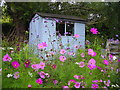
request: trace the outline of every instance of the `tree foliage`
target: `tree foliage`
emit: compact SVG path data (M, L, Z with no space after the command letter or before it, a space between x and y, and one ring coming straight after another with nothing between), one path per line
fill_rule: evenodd
M4 22L6 17L10 17L9 21L13 24L15 28L15 29L13 30L17 32L15 33L18 37L25 36L23 35L26 29L27 31L28 29L29 23L35 12L51 13L60 14L76 16L78 16L82 18L87 20L87 26L86 30L92 27L94 27L98 28L102 35L108 35L108 39L116 35L114 34L119 34L120 32L120 17L119 19L120 13L120 2L73 2L75 3L69 2L7 2L5 6L3 8L3 21L4 19Z

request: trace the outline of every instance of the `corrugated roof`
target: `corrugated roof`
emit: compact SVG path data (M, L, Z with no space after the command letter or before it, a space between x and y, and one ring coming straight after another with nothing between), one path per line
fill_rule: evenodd
M80 21L85 23L86 21L86 20L79 18L81 17L74 16L64 15L56 14L44 13L37 12L36 14L41 15L39 16L44 17L48 18L46 17L50 18L54 18L65 19L69 20Z

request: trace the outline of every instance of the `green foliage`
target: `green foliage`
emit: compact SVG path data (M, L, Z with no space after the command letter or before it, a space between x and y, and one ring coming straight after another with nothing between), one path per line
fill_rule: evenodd
M92 48L98 51L101 49L107 48L106 47L106 45L107 37L102 36L98 34L97 36L92 34L88 34L90 35L86 35L86 40L89 40L90 42L91 43L85 46L88 48Z
M92 19L88 21L86 28L87 35L86 36L86 40L90 40L90 44L86 45L86 50L77 49L79 50L75 54L75 56L65 55L68 59L64 61L66 62L61 62L58 57L62 54L56 53L53 57L52 55L52 60L47 61L43 61L38 55L34 55L33 53L34 52L29 50L28 45L27 45L22 42L23 43L16 42L19 40L15 40L11 45L6 38L5 40L4 38L2 48L6 49L4 51L3 49L2 58L5 54L9 54L12 59L13 60L10 62L3 62L2 72L3 80L3 88L27 88L27 85L30 84L32 85L32 88L43 88L41 87L48 88L60 88L63 86L67 85L70 79L74 79L79 82L84 82L86 83L85 87L91 87L93 79L94 80L98 80L102 79L104 81L111 80L111 84L109 85L115 84L119 84L119 73L116 73L116 68L119 68L115 66L113 71L110 69L115 61L110 64L106 67L107 66L102 63L104 59L108 60L108 58L102 58L101 56L102 54L104 55L106 53L102 53L101 54L101 49L105 48L105 43L106 39L115 36L115 34L119 34L119 21L120 21L118 17L120 13L119 10L119 3L107 3L109 2L103 3L74 3L75 4L63 3L59 2L53 3L44 2L36 3L29 3L27 2L23 3L11 2L7 2L7 7L3 7L3 18L6 22L10 22L15 21L14 26L21 23L26 26L28 25L30 20L35 12L40 12L55 13L69 15L78 16L86 19L87 18L89 17L89 14L93 13L93 16L94 15ZM40 62L41 61L45 62L46 66L44 70L34 71L31 67L27 68L26 69L24 64L25 60L30 60L31 64L35 64ZM90 70L87 66L88 61L92 58L96 60L96 65L99 66L103 69L104 69L108 68L106 72L108 73L101 72L99 69L96 68L92 70ZM49 73L50 77L48 78L43 79L44 84L40 85L35 82L39 77L38 73L36 73L41 71L44 71L45 73ZM98 30L100 32L97 36L89 33L89 29L92 27L99 27ZM16 79L12 78L14 77L7 78L7 74L13 74L18 71L19 73L20 71L20 78ZM97 56L93 57L89 55L88 56L87 49L92 48L97 54ZM12 61L17 61L20 63L20 68L16 69L11 66ZM86 66L82 68L78 67L80 66L74 63L79 62L77 63L82 62L80 61L84 61ZM84 79L78 79L78 80L74 78L74 75L82 75L86 78ZM59 82L55 85L54 86L53 80L53 79L58 81ZM99 81L99 87L101 87L105 86L103 82L101 84ZM54 69L53 70L52 65L56 64L55 65L58 67ZM85 53L85 57L81 57L81 53ZM34 77L31 77L28 73L28 72L32 73ZM18 43L21 45L19 46L13 45L15 44L13 43ZM13 47L12 51L10 48L8 48L12 46ZM98 13L100 17L95 16L97 15ZM70 86L71 88L75 86L71 85ZM8 16L7 20L4 19ZM58 7L61 6L61 9ZM104 43L104 45L101 44ZM92 75L89 74L92 73ZM110 75L110 77L107 76ZM115 14L110 14L113 13ZM108 87L109 88L112 86Z
M28 28L29 23L31 19L35 13L36 12L51 13L67 15L77 16L84 19L88 21L86 26L91 28L92 27L99 27L98 30L104 37L111 38L115 37L115 35L120 33L120 24L119 20L120 12L119 10L120 6L120 2L78 2L74 3L62 2L33 2L35 3L31 2L8 2L5 4L7 5L2 8L3 12L2 19L4 22L14 22L11 24L14 24L16 26L18 23L20 26L22 21L23 26L27 28ZM92 16L89 15L92 14Z
M28 45L23 43L21 44L20 42L20 46L18 45L13 47L13 49L7 48L9 47L4 47L3 53L2 57L3 56L8 53L12 59L13 60L10 62L4 62L3 60L3 65L2 69L3 69L2 73L3 79L3 88L27 88L28 84L32 85L32 88L60 88L63 86L67 86L69 80L73 79L77 81L78 82L83 82L85 83L85 87L90 88L93 83L92 81L95 80L101 80L105 81L109 80L111 81L110 85L118 83L116 84L120 85L119 84L116 78L118 78L119 77L115 77L116 73L116 68L119 68L115 66L113 72L110 68L114 64L105 65L103 64L103 60L108 60L108 58L102 58L101 55L104 54L100 51L98 51L102 48L97 46L99 45L96 43L88 48L94 48L94 51L97 52L97 56L93 57L89 55L88 56L87 48L86 50L82 49L78 49L74 56L69 55L65 55L67 58L68 59L63 62L62 63L59 59L59 56L61 56L61 54L57 53L53 56L52 55L52 60L46 61L44 61L37 56L33 54L30 53L34 53L33 52L29 50ZM30 67L29 68L25 68L24 62L26 61L24 60L30 60L31 64L37 64L41 61L45 62L46 64L45 68L44 70L38 69L40 70L36 71ZM90 70L87 66L88 61L92 58L96 60L96 65L100 67L104 70L107 68L108 68L106 72L107 73L102 72L98 69L96 68L92 70ZM39 85L40 84L36 83L36 80L40 77L37 72L41 72L39 71L44 71L44 72L49 74L50 76L50 77L43 79L43 84ZM7 74L13 74L16 72L20 72L20 78L16 79L15 79L12 77L7 78ZM13 68L11 64L13 61L17 61L20 63L20 67L18 67L18 69ZM83 61L85 62L85 66L82 68L78 66L80 65L75 64L76 62L78 63L80 62ZM83 75L85 79L75 79L74 76L75 75ZM100 87L101 87L105 86L103 82L98 82L99 86ZM53 81L57 79L58 83L54 85ZM81 57L80 53L84 53L85 55L85 57ZM74 83L72 84L71 82L70 88L74 88ZM31 77L28 73L28 72L32 73L33 76ZM51 67L56 64L56 68ZM17 50L18 46L20 49L20 51ZM116 60L113 62L111 63L117 62ZM10 53L11 51L15 51L11 53ZM92 75L89 74L92 73ZM110 75L110 77L107 76ZM107 88L112 88L110 87L109 87Z
M116 38L115 35L120 33L120 19L119 21L120 12L119 7L120 9L120 2L103 2L105 3L101 2L94 2L92 3L88 6L94 9L93 14L94 15L92 20L91 18L91 21L90 21L88 26L93 27L99 27L98 30L99 31L101 32L101 35L105 36L103 37L112 38Z

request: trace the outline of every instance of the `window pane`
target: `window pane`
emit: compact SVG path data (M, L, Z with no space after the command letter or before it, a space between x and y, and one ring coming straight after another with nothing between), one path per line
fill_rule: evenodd
M63 36L64 36L65 30L65 23L64 22L62 23L56 23L56 32L57 30L56 34L58 35L59 33Z
M69 33L65 35L69 36L73 36L74 34L74 24L71 24L67 23L66 26L66 32Z

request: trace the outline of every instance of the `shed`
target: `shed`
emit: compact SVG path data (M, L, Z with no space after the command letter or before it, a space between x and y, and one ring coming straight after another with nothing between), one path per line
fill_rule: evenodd
M34 48L35 52L37 52L38 54L37 46L39 43L46 42L47 45L46 50L50 50L52 49L59 50L60 46L65 49L66 48L70 48L70 50L75 51L75 50L74 46L77 45L81 47L81 48L85 48L85 20L80 18L80 17L71 16L65 15L54 14L46 13L36 13L34 17L32 19L30 23L29 31L30 29L29 36L29 46L33 48ZM74 37L74 35L79 35L79 37L77 38ZM61 40L60 38L61 36Z

